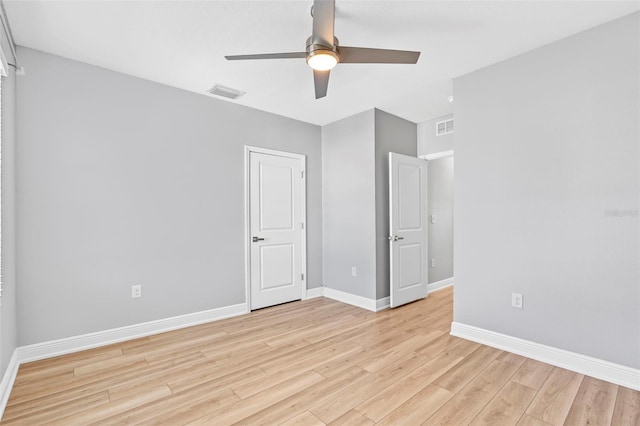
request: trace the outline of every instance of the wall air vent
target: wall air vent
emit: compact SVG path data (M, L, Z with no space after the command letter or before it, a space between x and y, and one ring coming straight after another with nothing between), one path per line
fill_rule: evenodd
M231 99L237 99L247 93L236 89L235 89L216 83L214 83L208 91L212 95L225 97Z
M446 134L453 133L453 119L450 119L442 121L436 123L436 136L440 136Z

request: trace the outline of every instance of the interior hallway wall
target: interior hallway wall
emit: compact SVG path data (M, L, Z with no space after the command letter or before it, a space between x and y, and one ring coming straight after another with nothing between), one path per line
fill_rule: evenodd
M323 209L323 276L327 287L370 299L376 299L376 234L375 199L376 195L375 180L375 110L369 110L322 127ZM352 275L352 268L356 268L356 276Z
M434 283L453 277L453 241L454 237L453 220L454 174L454 156L428 161L428 204L429 216L428 231L429 283ZM435 223L430 219L435 215ZM434 262L434 266L431 266L431 258Z

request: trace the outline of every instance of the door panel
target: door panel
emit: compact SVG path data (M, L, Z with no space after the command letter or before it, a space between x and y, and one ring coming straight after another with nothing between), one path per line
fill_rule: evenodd
M415 196L421 189L421 169L413 165L398 163L398 204L401 208L398 209L399 218L398 227L398 231L411 230L419 230L421 227L421 217L422 213L421 198Z
M419 266L422 258L423 257L421 244L400 244L398 249L399 265L399 279L398 286L400 290L422 284L422 272Z
M259 202L260 206L259 210L260 216L260 231L279 230L291 230L293 226L293 202L292 197L295 193L292 173L294 173L290 165L273 165L260 162L260 190L261 194Z
M251 309L257 309L302 298L303 287L302 270L303 266L302 195L302 159L256 152L250 152L249 186L250 270L250 291Z
M394 153L389 153L390 242L390 276L391 280L390 299L390 307L396 307L427 296L427 177L426 160Z
M293 263L294 255L294 246L291 244L284 244L282 245L261 245L260 250L261 256L260 260L261 274L262 275L260 280L261 290L267 290L287 286L291 286L295 285L294 276L294 267Z

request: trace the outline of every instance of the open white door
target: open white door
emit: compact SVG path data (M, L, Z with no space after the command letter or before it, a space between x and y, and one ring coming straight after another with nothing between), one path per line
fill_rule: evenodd
M428 293L427 288L427 173L427 162L422 159L394 153L389 153L390 239L390 307L396 307L426 297Z
M249 256L250 306L252 310L300 299L303 295L304 269L304 187L304 157L294 154L281 153L282 155L271 153L249 151Z

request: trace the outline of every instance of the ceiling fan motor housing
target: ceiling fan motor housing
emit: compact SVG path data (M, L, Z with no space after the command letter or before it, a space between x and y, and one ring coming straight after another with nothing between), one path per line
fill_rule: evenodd
M320 54L333 56L336 60L336 62L339 62L339 56L337 48L338 48L339 41L335 36L334 39L333 46L326 46L321 44L317 44L313 42L312 37L308 37L306 43L307 62L309 62L309 59L314 56Z

